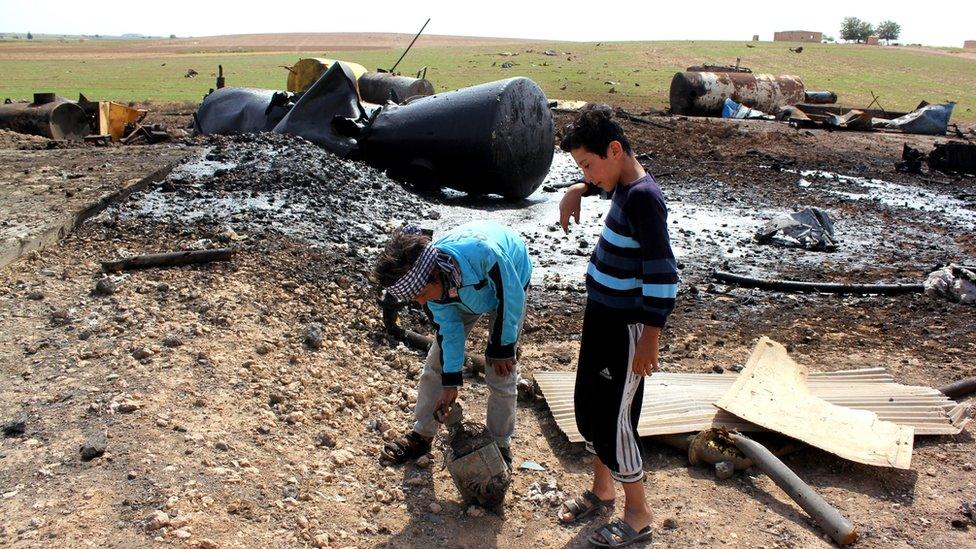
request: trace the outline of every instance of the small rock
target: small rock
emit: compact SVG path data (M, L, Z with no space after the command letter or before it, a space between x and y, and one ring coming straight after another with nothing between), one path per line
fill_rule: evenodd
M429 505L429 509L431 513L438 514L443 510L442 506L438 503L437 502L433 502Z
M481 517L485 515L485 511L480 507L476 505L473 505L467 508L466 514L470 517L475 518Z
M33 290L27 295L28 299L38 301L42 300L46 297L43 292L39 290Z
M169 335L162 340L163 345L168 348L175 348L183 345L182 339L175 335Z
M146 522L147 529L154 531L169 525L170 523L170 518L168 514L160 510L156 510L147 517Z
M217 450L222 451L227 451L229 450L229 446L226 442L221 440L222 441L217 441L214 446Z
M137 360L143 360L152 356L153 352L147 348L141 347L137 347L132 349L131 356Z
M107 447L107 438L104 432L99 431L91 434L85 443L80 448L81 459L84 461L89 461L104 454Z
M302 411L295 411L288 414L285 418L288 423L293 424L301 423L304 421L305 415Z
M715 474L718 479L724 480L728 479L732 477L734 473L734 466L732 462L728 461L723 461L715 464Z
M318 548L323 548L328 547L331 541L330 535L326 533L322 533L315 536L312 540L312 546Z
M183 540L189 539L192 535L186 528L181 528L173 531L173 535L177 538Z
M426 468L430 466L431 462L430 458L426 454L417 459L416 462L417 467L422 468Z
M119 403L116 409L119 413L123 413L125 414L134 412L140 409L142 404L137 401L131 400L126 400L120 403Z
M321 349L323 345L323 333L321 324L317 323L311 323L305 329L304 342L311 349L316 350Z
M51 311L51 319L59 321L66 321L70 319L70 310L67 308L57 308Z
M973 471L974 467L975 466L971 463L967 462L962 465L963 470L968 472Z
M520 377L517 383L517 397L519 401L528 402L534 400L536 397L536 388L534 380L526 378Z
M137 478L138 478L138 474L136 471L132 470L127 473L127 479L129 480L133 480Z
M205 538L197 541L197 547L200 549L219 549L219 545L215 542L209 539Z
M326 447L331 448L335 447L336 443L336 438L333 434L326 432L322 432L318 434L316 440L316 444L321 447Z
M674 530L678 528L678 524L674 518L666 518L662 524L662 528L668 530Z
M405 483L407 486L414 487L421 487L427 485L427 481L424 477L416 476L418 477L413 477L406 480Z
M24 434L26 430L26 426L27 418L26 414L19 414L12 420L4 424L3 428L2 428L4 436L9 437L18 436Z
M102 295L105 296L114 294L117 290L117 286L109 277L105 277L98 280L95 286L94 293L98 295Z

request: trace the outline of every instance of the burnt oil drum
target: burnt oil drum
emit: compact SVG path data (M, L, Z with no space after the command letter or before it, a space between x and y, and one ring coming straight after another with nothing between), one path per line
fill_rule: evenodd
M546 97L537 84L530 79L518 77L416 99L400 106L387 105L379 113L359 141L367 161L388 172L390 176L424 186L444 186L475 195L496 194L511 199L525 198L537 189L548 173L554 153L554 125Z

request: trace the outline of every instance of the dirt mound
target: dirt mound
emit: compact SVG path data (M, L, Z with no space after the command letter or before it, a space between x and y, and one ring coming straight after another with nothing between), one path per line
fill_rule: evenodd
M384 241L387 233L405 222L418 220L431 211L431 207L399 184L364 163L343 159L301 138L269 133L259 135L211 136L202 141L208 148L203 154L180 165L155 189L118 208L117 213L126 220L134 217L156 219L166 223L191 223L225 229L226 239L235 240L252 233L278 232L301 238L321 246L336 247L353 256L364 254Z

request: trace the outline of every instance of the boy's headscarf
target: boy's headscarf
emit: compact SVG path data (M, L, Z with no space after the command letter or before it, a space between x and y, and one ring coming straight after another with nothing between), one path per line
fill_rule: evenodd
M461 278L459 270L451 257L447 254L439 250L429 243L409 271L391 286L385 290L400 302L412 301L430 281L430 276L435 264L444 275L445 284L451 288L456 288L460 286ZM399 230L403 234L422 234L422 230L418 226L408 225ZM445 288L445 292L450 288Z

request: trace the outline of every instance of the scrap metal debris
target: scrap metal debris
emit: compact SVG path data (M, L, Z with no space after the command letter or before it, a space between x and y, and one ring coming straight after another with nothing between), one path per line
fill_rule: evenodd
M343 63L337 62L308 90L302 94L229 88L218 90L204 99L195 117L195 128L198 132L227 134L266 131L301 136L344 157L365 160L374 166L387 171L391 177L419 185L448 187L472 194L497 194L510 199L524 199L537 189L548 172L553 157L554 127L547 100L538 85L526 78L512 78L414 100L402 105L365 106L359 102L354 72Z
M759 74L732 72L703 72L687 71L674 74L669 93L671 109L673 114L720 117L722 113L725 99L729 98L736 102L766 113L776 113L781 107L802 103L805 98L804 84L798 76Z
M976 304L976 271L955 264L951 264L929 274L924 283L924 292L931 297L944 298L962 304Z
M448 430L444 452L448 470L455 485L466 502L479 505L491 509L500 509L511 481L511 472L493 438L483 424L463 421L462 405L455 403L446 418L442 418Z
M10 130L15 132L41 136L56 140L82 141L90 132L90 124L85 111L75 103L57 96L53 93L35 93L32 102L14 102L8 99L0 107L0 129Z
M833 222L828 213L820 208L810 207L797 212L776 217L758 231L754 237L757 242L765 244L771 243L789 247L801 247L809 250L824 251L833 251L837 249L838 243L834 233Z
M927 154L911 146L906 143L903 148L902 160L896 163L896 170L909 173L921 174L923 162L928 164L930 170L941 172L947 174L963 174L976 175L976 144L953 141L952 142L935 144L933 150Z
M916 435L954 435L960 433L970 421L968 406L954 401L934 388L898 384L882 367L832 372L810 372L807 379L812 394L832 403L875 412L880 419L912 427ZM644 399L637 432L642 436L690 433L718 427L752 432L764 430L756 425L717 408L713 405L731 386L740 374L694 374L658 372L645 379ZM583 442L576 426L573 403L574 372L536 372L534 376L559 427L571 442Z
M762 427L802 441L843 458L864 464L902 469L910 469L914 432L913 428L882 420L874 412L833 404L813 394L808 383L808 370L791 359L782 345L764 337L758 342L744 369L730 388L715 404L719 408Z
M736 447L753 460L761 470L765 473L820 525L837 544L842 546L855 543L858 537L856 529L851 522L825 500L812 488L804 482L777 457L762 445L740 434L732 433L730 436Z

